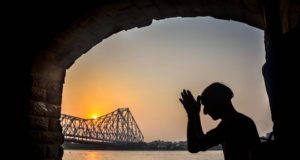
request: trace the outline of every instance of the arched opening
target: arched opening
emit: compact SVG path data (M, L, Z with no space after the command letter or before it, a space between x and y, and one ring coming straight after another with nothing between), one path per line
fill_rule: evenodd
M206 85L215 81L220 81L231 86L235 93L234 103L239 111L253 118L262 137L271 130L272 126L267 96L265 90L261 69L264 62L263 32L259 30L238 22L230 22L208 18L196 17L198 18L176 18L156 21L148 27L119 32L97 45L77 60L67 72L64 87L62 105L62 113L84 118L93 118L93 115L103 115L117 109L119 107L129 107L145 136L145 141L162 140L177 141L186 139L186 125L185 114L178 99L182 88L187 87L199 95ZM206 116L201 116L206 119L203 124L206 129L214 127L216 123Z
M142 27L151 24L153 19L161 19L180 16L186 17L205 16L211 16L221 19L230 19L249 24L255 27L263 29L266 27L263 8L262 4L256 1L236 1L228 3L222 2L209 2L189 1L189 3L179 1L171 2L167 1L160 1L100 2L96 6L95 4L77 17L62 29L58 31L59 33L48 41L47 45L43 45L36 55L33 56L33 61L31 71L31 80L30 85L31 91L29 101L29 128L34 128L34 131L29 129L31 139L33 140L31 147L33 156L38 159L45 159L47 158L60 159L62 155L60 144L61 145L63 141L59 121L63 82L64 82L65 72L74 62L79 57L104 39L119 31L126 30L136 27ZM282 31L286 32L297 25L296 14L292 22L287 24ZM280 116L278 117L282 123L278 123L281 128L284 124ZM270 25L278 26L276 22L272 22L272 17ZM295 11L298 7L291 7ZM290 9L287 6L285 10ZM275 68L275 72L279 70Z

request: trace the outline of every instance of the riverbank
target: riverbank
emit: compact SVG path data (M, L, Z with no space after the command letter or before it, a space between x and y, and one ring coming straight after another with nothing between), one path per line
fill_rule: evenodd
M63 144L63 148L66 149L87 150L140 150L144 151L149 150L156 151L160 150L161 151L172 151L172 150L176 151L187 150L187 145L186 141L180 141L176 142L164 141L157 140L157 141L148 142L130 143L80 143L66 142ZM216 146L209 149L212 150L222 150L222 146Z

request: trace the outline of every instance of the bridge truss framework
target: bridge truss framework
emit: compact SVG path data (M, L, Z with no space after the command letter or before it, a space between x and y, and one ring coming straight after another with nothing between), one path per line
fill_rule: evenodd
M62 132L64 135L65 141L70 142L84 142L107 143L135 143L144 141L144 137L142 133L134 119L129 109L130 108L120 108L110 113L94 119L84 119L68 115L62 114L61 117Z

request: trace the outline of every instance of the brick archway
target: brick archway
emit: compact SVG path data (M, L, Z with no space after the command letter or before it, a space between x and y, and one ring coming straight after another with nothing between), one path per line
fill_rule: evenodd
M283 7L284 13L286 17L281 19L278 25L272 14L269 19L266 11L274 14L277 10L278 4L271 5L270 11L259 0L243 0L213 1L181 0L177 1L165 0L126 0L120 1L116 0L108 1L95 2L91 5L89 5L81 12L66 23L62 29L56 31L40 49L36 53L33 57L30 74L31 78L30 85L31 91L29 101L28 123L29 127L29 136L33 143L31 144L32 154L36 159L61 159L62 155L62 149L63 137L59 120L61 108L60 109L65 72L79 57L104 39L123 30L128 30L137 27L144 27L150 25L154 19L158 20L166 18L182 16L182 17L211 16L218 19L233 20L245 23L257 28L263 29L270 28L270 33L266 36L276 33L281 34L288 31L298 25L298 21L299 14L291 14L289 10L298 10L299 4L296 7L288 3L279 5ZM265 68L266 72L266 83L272 79L273 75L268 75L268 68L273 64L267 64ZM270 25L279 26L280 31L273 31ZM266 40L273 42L272 36ZM272 48L273 46L266 45L268 53L268 48ZM271 91L268 96L274 96Z

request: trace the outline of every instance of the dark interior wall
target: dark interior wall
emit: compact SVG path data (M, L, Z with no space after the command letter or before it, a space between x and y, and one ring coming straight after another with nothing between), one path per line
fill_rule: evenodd
M93 2L89 3L84 3L72 1L66 3L50 1L43 1L31 3L27 1L23 2L6 3L3 7L7 10L1 15L3 16L2 23L4 39L4 47L2 60L3 74L2 78L4 91L3 90L4 96L1 109L3 109L1 113L3 124L1 131L4 134L2 144L4 148L2 158L7 157L10 159L40 159L35 155L40 155L39 151L35 149L33 140L29 133L29 120L28 116L30 104L29 100L31 96L33 80L31 74L32 58L36 56L41 48L45 47L54 35L62 31L75 19L80 15L93 6Z
M299 70L297 65L299 61L297 57L300 52L299 45L300 47L300 27L297 27L283 34L279 34L275 36L269 33L273 31L265 31L266 51L266 56L268 61L263 68L264 76L270 101L273 122L274 122L273 130L275 135L276 141L275 147L273 154L278 156L274 157L282 157L285 159L293 159L299 155L295 154L299 151L298 148L300 147L294 147L293 148L294 144L299 144L299 123L298 101L299 97L297 92L299 91L298 87L299 79Z
M300 44L300 26L298 25L289 30L285 30L288 25L288 17L293 17L294 21L289 24L296 24L298 23L295 17L300 13L299 6L294 3L296 1L290 1L290 8L298 8L299 9L288 9L290 14L286 14L284 7L289 8L288 6L281 1L266 1L265 8L266 25L265 34L266 62L267 61L263 68L263 72L264 76L272 114L272 119L274 123L273 129L276 141L273 152L274 157L282 157L285 159L293 159L292 157L298 156L296 148L291 146L295 143L298 143L299 127L297 117L298 117L297 106L297 93L294 92L298 90L297 83L299 82L299 78L295 75L298 71L297 63L298 59L297 56L300 52L299 46Z

